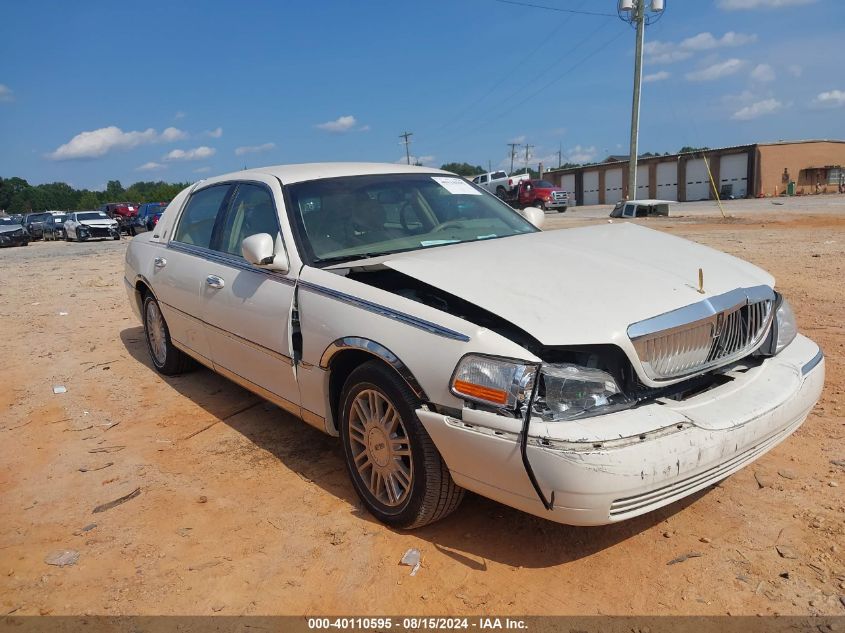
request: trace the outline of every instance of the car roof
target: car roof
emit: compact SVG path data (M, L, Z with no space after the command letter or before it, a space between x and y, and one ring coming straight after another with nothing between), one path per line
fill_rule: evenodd
M228 173L201 181L203 185L231 180L238 180L249 179L250 176L259 174L278 178L284 184L288 184L326 178L365 175L392 174L428 174L435 173L449 175L455 174L435 168L392 163L340 162L329 162L325 163L309 163L261 167Z

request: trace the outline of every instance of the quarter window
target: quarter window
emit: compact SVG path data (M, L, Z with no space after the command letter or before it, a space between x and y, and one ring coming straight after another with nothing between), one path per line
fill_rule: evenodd
M229 207L225 222L220 231L219 248L215 249L229 254L241 256L241 244L246 237L260 233L266 233L275 239L279 232L278 220L271 193L263 187L251 184L240 184Z
M216 218L221 205L230 189L230 185L218 185L201 190L193 194L187 204L178 225L173 240L205 248L209 248Z

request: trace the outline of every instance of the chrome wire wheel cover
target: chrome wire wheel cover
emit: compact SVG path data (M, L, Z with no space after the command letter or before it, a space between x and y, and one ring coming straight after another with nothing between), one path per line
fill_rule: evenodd
M145 322L149 346L155 361L158 365L163 366L166 361L166 344L165 323L159 308L157 304L153 301L148 301L146 309Z
M391 508L403 504L410 494L413 478L413 463L409 439L400 415L392 403L381 392L371 389L365 389L356 395L348 415L348 431L353 462L362 482L379 502Z

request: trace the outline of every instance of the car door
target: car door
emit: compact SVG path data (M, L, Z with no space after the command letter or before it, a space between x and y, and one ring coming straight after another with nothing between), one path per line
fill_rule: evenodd
M212 237L218 216L224 212L234 185L230 183L212 185L193 191L187 201L166 249L154 258L150 272L152 285L169 329L171 339L179 347L183 347L209 364L212 357L206 331L202 319L202 300L207 274L207 263L214 254L211 248Z
M212 246L214 253L203 262L201 295L203 319L215 369L252 389L259 387L258 391L282 407L299 415L299 393L294 369L290 325L297 270L282 273L259 268L248 263L241 255L241 244L244 238L259 233L269 233L278 243L282 241L279 215L270 181L264 183L260 180L236 183L225 212L216 226Z

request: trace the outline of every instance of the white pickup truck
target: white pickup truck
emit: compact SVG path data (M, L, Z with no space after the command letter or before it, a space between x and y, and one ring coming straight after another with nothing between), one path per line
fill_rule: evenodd
M508 176L505 171L499 171L489 172L478 175L472 178L472 182L493 193L501 199L505 198L507 193L516 187L521 181L530 179L530 174L515 174Z

